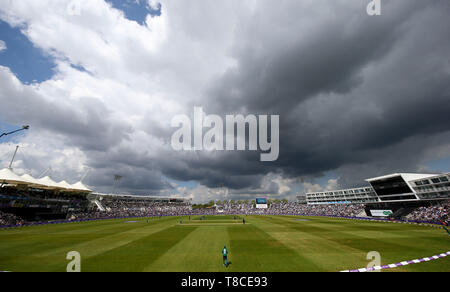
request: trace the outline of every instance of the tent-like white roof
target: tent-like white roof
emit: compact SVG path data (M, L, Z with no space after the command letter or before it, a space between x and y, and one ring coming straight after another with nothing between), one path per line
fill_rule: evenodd
M91 192L93 191L88 188L80 181L81 182L78 182L72 185L71 188L76 191L85 192Z
M60 186L48 176L45 177L37 180L37 182L43 186L47 189L61 189L61 186Z
M76 183L72 185L68 183L64 180L58 183L54 181L48 176L40 179L36 179L29 174L25 174L21 176L17 175L10 169L7 168L0 170L0 183L9 184L22 184L42 189L59 190L71 191L80 192L93 192L89 188L84 185L81 181Z
M64 180L56 184L59 186L63 189L70 190L74 189L73 188L72 185L71 185Z
M43 186L39 181L30 175L29 174L25 174L21 176L22 179L27 182L29 186L34 187L39 187Z
M15 174L12 170L8 169L4 169L0 170L0 181L1 183L20 184L28 184L23 178Z

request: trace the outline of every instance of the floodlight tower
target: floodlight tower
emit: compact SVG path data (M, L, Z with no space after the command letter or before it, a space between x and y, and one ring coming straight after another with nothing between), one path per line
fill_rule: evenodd
M28 130L29 130L30 126L26 125L24 126L21 127L23 128L10 132L6 133L2 133L0 136L0 138L4 136L10 135L21 131Z
M8 168L11 170L12 170L12 165L16 156L17 152L19 148L19 146L17 145L11 161Z

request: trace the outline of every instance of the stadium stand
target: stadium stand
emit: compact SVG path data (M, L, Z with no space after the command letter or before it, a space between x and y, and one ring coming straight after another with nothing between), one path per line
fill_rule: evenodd
M243 202L237 203L231 201L217 204L209 208L193 209L191 200L122 195L88 194L56 192L52 190L42 190L30 188L26 189L6 185L0 188L0 226L11 225L21 225L30 222L49 222L59 220L89 220L119 218L172 216L201 215L291 215L319 216L358 217L367 217L367 211L368 205L360 204L326 204L314 205L295 202L270 202L267 209L257 209L253 202ZM430 201L414 205L399 206L392 217L412 221L443 222L448 221L448 215L450 207L450 200Z
M13 214L7 213L0 211L0 226L11 226L20 225L24 223L24 220L21 218Z
M184 202L175 202L165 201L149 200L145 198L136 198L118 197L110 196L110 197L101 201L96 200L100 205L96 204L97 209L94 209L90 211L78 212L74 212L68 215L70 220L89 219L105 219L112 218L135 217L147 217L170 216L176 216L190 214L191 210L190 203ZM103 208L106 211L102 211L102 206Z
M188 215L293 215L316 216L351 217L367 217L365 210L366 205L350 204L346 204L338 205L334 204L326 205L313 205L299 204L295 202L281 203L271 203L267 209L256 209L252 203L240 203L242 204L228 203L218 205L214 208L192 209L190 203L186 202L182 203L158 202L138 199L126 200L117 198L102 202L107 211L103 212L98 209L95 209L87 212L73 213L69 216L73 219L99 219L133 217L183 216ZM408 216L397 218L413 221L424 221L437 223L448 220L448 215L450 208L450 201L446 201L425 207L423 206L415 208Z
M434 222L438 221L445 222L449 220L450 201L445 201L440 203L426 207L426 206L416 208L410 214L406 216L407 219L417 221L429 221Z

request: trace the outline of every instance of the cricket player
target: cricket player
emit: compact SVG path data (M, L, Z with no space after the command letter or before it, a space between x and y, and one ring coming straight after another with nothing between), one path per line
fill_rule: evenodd
M443 228L449 235L450 237L450 233L449 229L445 226L443 226Z
M442 227L449 235L450 237L450 230L448 229L449 223L448 225L448 220L442 220L441 222L443 226Z
M228 267L228 260L227 262L228 251L225 245L222 251L223 259L223 265L226 267Z

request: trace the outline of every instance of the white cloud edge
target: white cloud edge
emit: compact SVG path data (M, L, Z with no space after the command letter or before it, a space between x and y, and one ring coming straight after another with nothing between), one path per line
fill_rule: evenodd
M6 51L7 50L7 46L5 42L2 40L0 40L0 52Z

